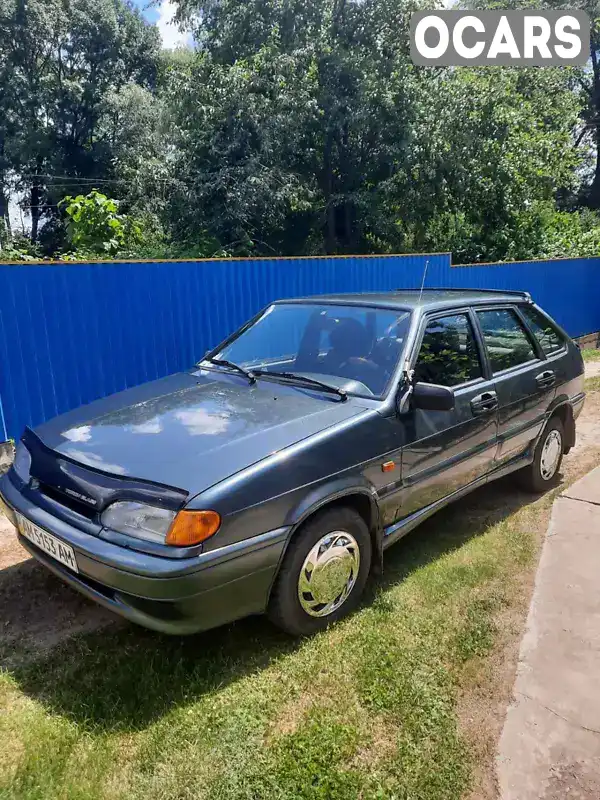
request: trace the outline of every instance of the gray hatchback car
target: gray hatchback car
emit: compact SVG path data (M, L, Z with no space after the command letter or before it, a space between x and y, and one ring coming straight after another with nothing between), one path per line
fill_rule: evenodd
M554 480L563 456L575 444L575 423L584 403L582 358L577 346L525 293L460 290L426 290L292 299L273 303L187 371L108 397L25 431L9 472L0 479L0 496L24 547L51 571L90 598L140 624L169 633L190 633L263 611L292 635L316 632L356 608L370 573L381 569L384 550L440 508L482 484L513 471L532 491L543 491Z

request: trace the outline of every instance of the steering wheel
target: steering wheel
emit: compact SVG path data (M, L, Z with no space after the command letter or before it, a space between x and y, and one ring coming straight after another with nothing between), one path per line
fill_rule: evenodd
M372 384L379 384L379 375L380 369L376 363L364 357L350 357L339 365L338 369L347 377L358 381L364 384L373 392Z

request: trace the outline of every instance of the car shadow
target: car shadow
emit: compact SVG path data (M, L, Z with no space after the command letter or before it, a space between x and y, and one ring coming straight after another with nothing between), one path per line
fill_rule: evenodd
M71 719L86 728L98 731L133 731L143 729L175 707L184 706L285 658L303 646L303 641L290 638L273 627L266 618L256 617L190 637L169 637L121 622L108 624L100 630L80 633L60 642L50 650L32 659L8 663L7 668L23 692L43 703L48 710ZM415 570L456 549L522 507L536 501L536 497L518 490L510 479L504 479L477 490L459 502L439 512L386 552L383 575L371 582L363 607L384 589L402 581ZM10 570L31 570L31 562L23 562ZM4 569L0 574L0 599L3 595ZM62 586L61 591L73 591Z
M14 552L18 548L14 547L9 555L16 556L15 563L9 558L2 559L9 566L0 566L0 668L10 669L13 665L34 659L51 650L63 641L78 633L89 632L115 622L118 618L114 614L91 602L62 582L19 547L19 553ZM11 538L16 544L16 536L11 533ZM7 555L4 547L2 555Z

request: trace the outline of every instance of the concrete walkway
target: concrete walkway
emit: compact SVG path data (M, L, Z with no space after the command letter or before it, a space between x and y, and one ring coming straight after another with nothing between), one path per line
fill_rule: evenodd
M555 501L547 535L543 548L525 634L521 645L513 703L509 709L500 743L497 766L501 800L598 800L600 796L600 466L569 488Z
M594 361L585 363L585 378L595 377L600 375L600 361Z

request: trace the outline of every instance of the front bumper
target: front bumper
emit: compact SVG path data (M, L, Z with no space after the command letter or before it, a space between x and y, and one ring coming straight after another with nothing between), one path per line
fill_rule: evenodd
M263 612L266 607L271 586L284 550L290 528L281 528L186 559L173 559L154 556L124 548L85 532L57 518L24 497L11 480L9 472L0 478L0 504L11 522L16 526L15 510L75 549L79 574L75 574L19 534L19 541L36 559L67 583L89 598L134 622L151 629L173 634L186 634L208 629L248 615Z

